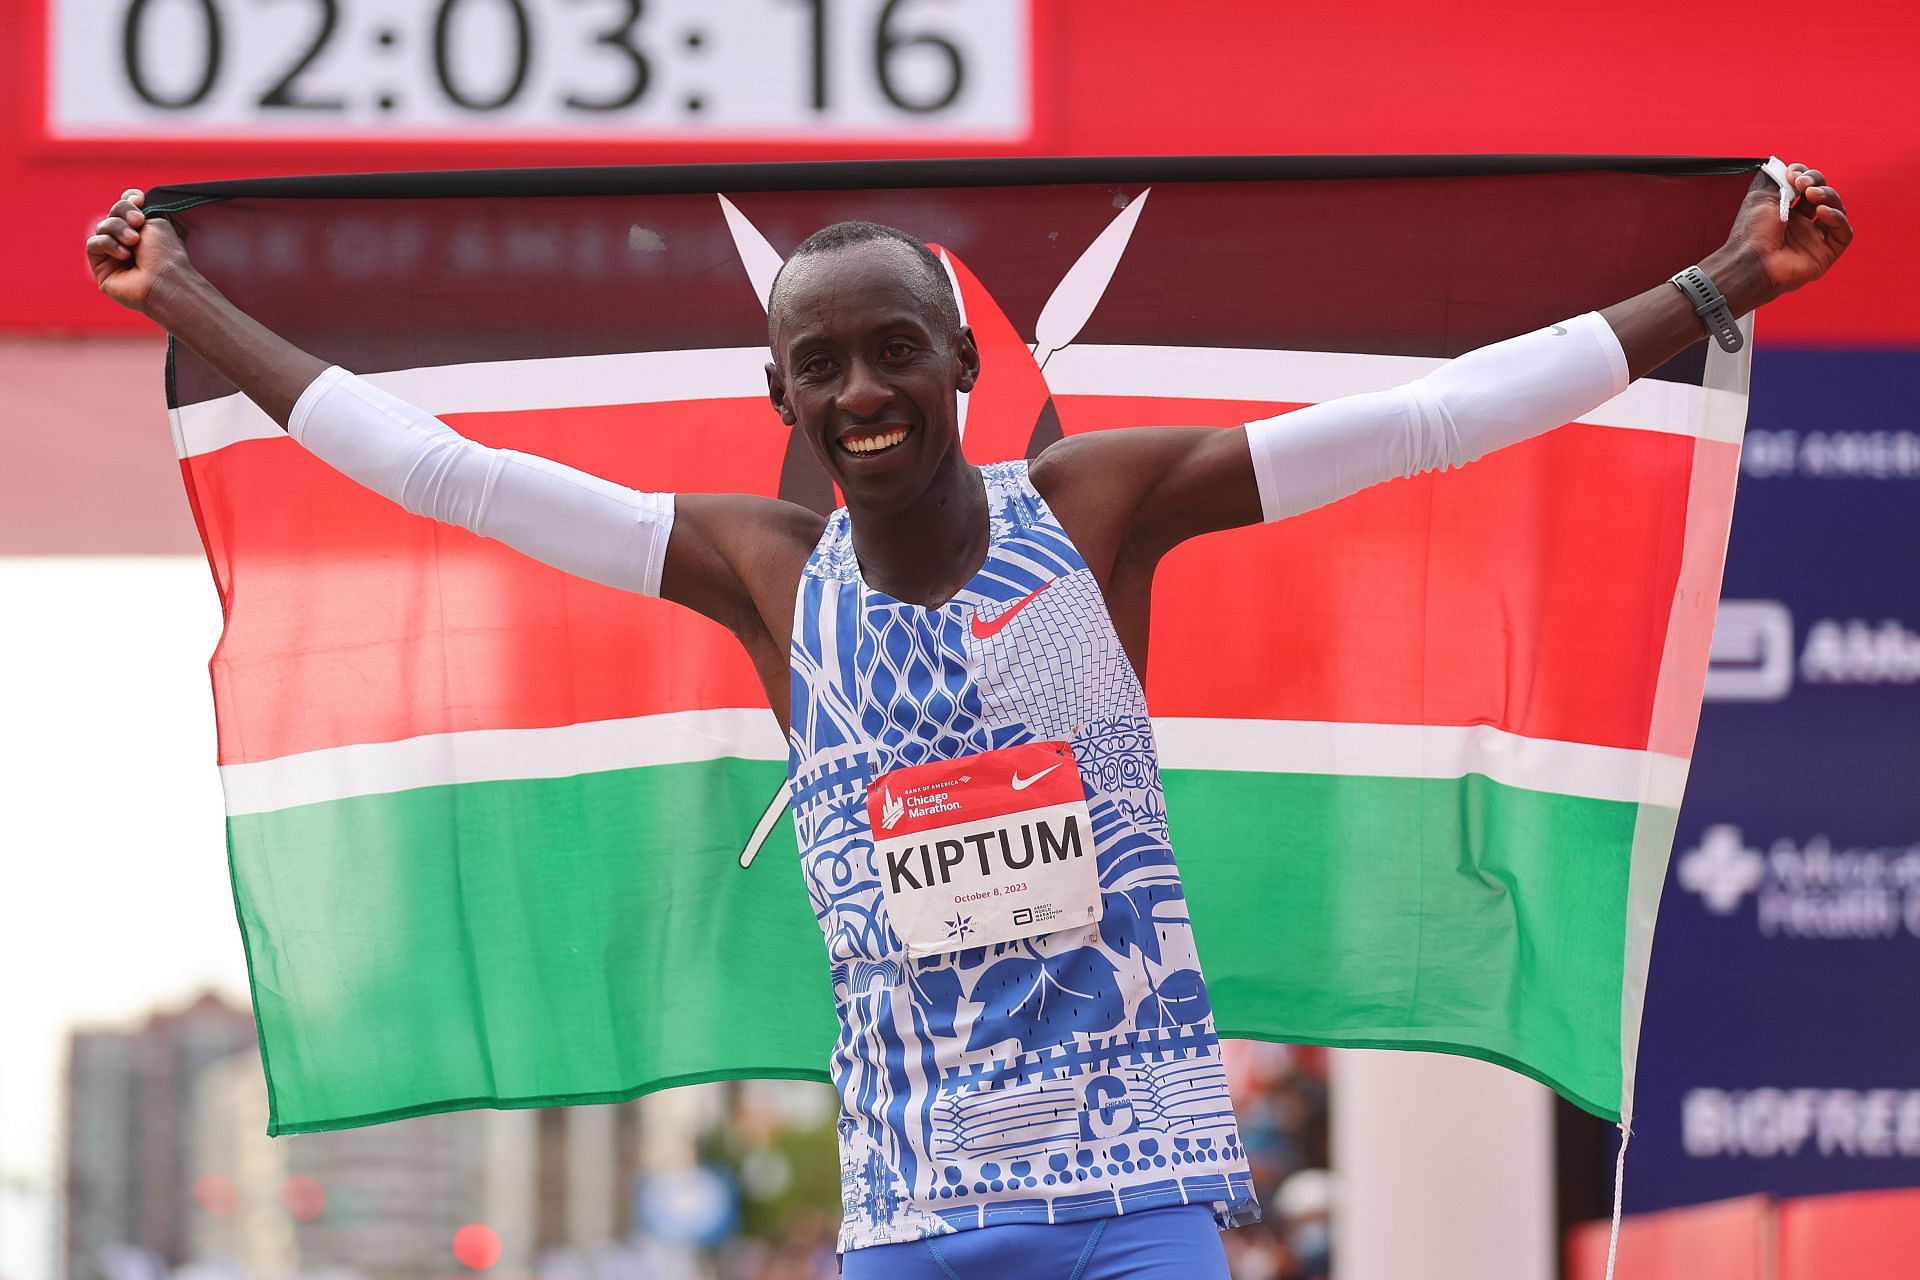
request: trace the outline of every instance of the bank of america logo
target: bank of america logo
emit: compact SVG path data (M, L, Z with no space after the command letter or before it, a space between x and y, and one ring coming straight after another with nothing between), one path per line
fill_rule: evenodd
M1709 910L1717 915L1729 915L1738 910L1746 894L1758 888L1765 875L1765 860L1758 851L1746 846L1739 828L1729 823L1707 827L1698 846L1685 853L1678 863L1677 876L1681 887L1700 896Z
M882 830L891 831L904 816L904 805L903 800L892 795L889 789L883 787Z

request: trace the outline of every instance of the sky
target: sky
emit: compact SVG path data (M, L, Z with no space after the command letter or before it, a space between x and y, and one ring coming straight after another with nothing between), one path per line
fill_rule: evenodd
M244 1004L247 978L227 875L208 663L221 630L218 602L205 561L199 556L95 557L0 557L0 1179L49 1187L57 1174L65 1035L72 1026L128 1025L157 1006L176 1007L208 987Z

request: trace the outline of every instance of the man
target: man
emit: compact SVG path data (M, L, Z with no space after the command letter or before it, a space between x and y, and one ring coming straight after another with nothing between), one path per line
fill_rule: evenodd
M479 447L418 410L286 343L235 308L193 270L176 235L128 191L87 244L101 291L161 323L326 462L416 512L472 528L573 573L681 603L727 626L746 648L792 749L789 784L805 880L826 938L841 1029L830 1070L840 1092L845 1271L854 1276L1052 1275L1225 1276L1216 1229L1257 1216L1168 836L1142 685L1152 575L1165 552L1199 534L1298 513L1384 479L1461 463L1580 416L1703 336L1701 316L1738 315L1824 274L1853 236L1838 197L1817 171L1792 167L1796 214L1783 221L1770 179L1755 179L1726 246L1705 260L1699 299L1666 282L1615 306L1463 356L1417 382L1229 430L1170 428L1077 434L1032 462L973 468L960 451L955 399L981 376L980 358L937 260L912 236L870 223L837 223L805 241L784 266L769 305L768 394L784 422L802 432L848 504L830 517L759 496L640 494L537 458Z

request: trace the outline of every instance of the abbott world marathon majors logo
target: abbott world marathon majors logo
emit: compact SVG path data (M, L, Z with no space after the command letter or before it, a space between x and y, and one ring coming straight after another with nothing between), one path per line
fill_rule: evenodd
M1789 940L1880 940L1920 936L1920 842L1906 847L1838 847L1824 834L1800 842L1781 836L1763 849L1752 846L1737 825L1721 824L1707 827L1697 844L1680 855L1675 872L1681 888L1697 896L1708 913L1726 918L1746 914L1750 896L1753 923L1762 937Z
M1906 685L1920 682L1920 634L1896 619L1821 618L1809 625L1796 653L1795 620L1786 605L1778 600L1721 600L1711 644L1705 696L1708 701L1767 702L1785 700L1797 683L1836 685Z

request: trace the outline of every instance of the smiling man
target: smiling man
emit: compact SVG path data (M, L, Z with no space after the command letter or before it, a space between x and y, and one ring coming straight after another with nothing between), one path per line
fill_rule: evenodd
M86 245L101 291L158 321L330 465L412 510L498 539L571 573L681 603L725 625L747 650L791 747L789 787L805 880L824 934L841 1031L829 1067L837 1087L847 1276L1225 1277L1217 1230L1258 1216L1167 829L1155 747L1142 687L1152 577L1170 548L1208 531L1288 517L1388 478L1459 464L1581 416L1710 331L1733 343L1732 318L1824 274L1853 236L1837 195L1819 172L1792 167L1795 213L1783 220L1770 179L1755 179L1726 245L1690 271L1622 303L1463 356L1416 382L1228 430L1180 427L1076 434L1027 463L973 467L961 452L956 397L984 374L941 265L919 240L874 223L837 223L802 243L783 268L770 300L769 396L785 424L802 433L847 504L829 516L759 496L642 494L541 459L476 445L424 413L288 344L239 311L193 269L175 233L126 192Z

